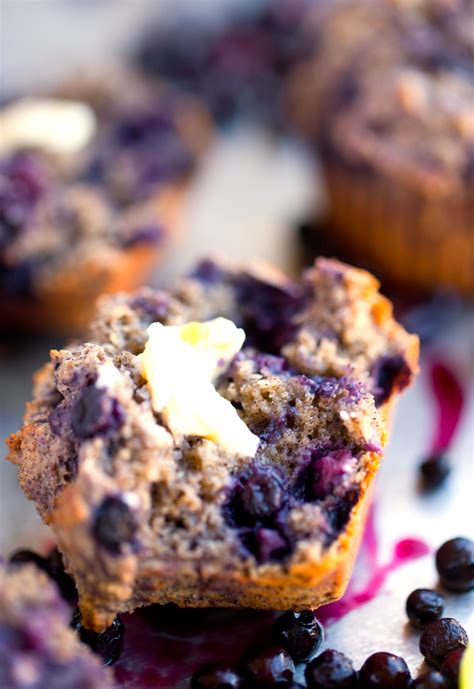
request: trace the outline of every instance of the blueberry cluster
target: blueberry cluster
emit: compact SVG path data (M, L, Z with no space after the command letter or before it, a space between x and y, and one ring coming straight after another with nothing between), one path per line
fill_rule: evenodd
M444 597L438 592L427 589L417 589L409 595L406 605L407 616L413 625L423 629L420 640L420 650L431 669L413 680L404 658L385 652L377 652L368 657L358 672L349 658L337 650L328 649L314 657L324 640L324 630L311 611L283 613L273 624L271 642L249 648L235 667L211 663L206 664L195 672L191 681L191 689L329 689L457 689L461 660L468 643L468 637L462 626L454 619L441 617L444 610ZM443 586L454 591L465 591L474 588L474 544L466 538L455 538L441 546L436 555L436 564ZM296 665L304 662L304 685L296 681Z

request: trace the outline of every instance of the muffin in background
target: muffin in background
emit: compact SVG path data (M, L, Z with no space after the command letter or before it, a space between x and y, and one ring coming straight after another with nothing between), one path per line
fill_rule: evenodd
M194 101L149 84L135 74L118 72L111 80L105 73L98 77L73 81L55 93L11 101L0 113L2 136L0 148L0 319L2 326L30 330L80 331L89 318L95 299L102 293L134 288L143 283L178 227L182 196L209 138L209 121L203 108Z
M295 124L320 151L328 197L328 222L333 246L357 262L375 267L386 281L423 291L431 291L439 286L453 288L468 296L474 294L474 52L474 16L472 2L458 0L448 3L441 0L414 2L340 0L316 3L311 19L315 36L313 57L295 69L289 91L289 104Z

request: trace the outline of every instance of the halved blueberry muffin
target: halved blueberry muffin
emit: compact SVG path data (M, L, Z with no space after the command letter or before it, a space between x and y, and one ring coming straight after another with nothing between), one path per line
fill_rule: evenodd
M31 564L20 566L10 566L0 563L0 685L5 689L101 689L112 689L115 685L110 670L103 665L101 659L80 642L77 636L70 627L71 612L55 585L46 574Z
M424 292L440 287L452 288L470 297L474 294L474 118L472 112L474 89L473 6L471 0L405 2L384 0L333 0L316 4L311 18L315 36L312 58L298 67L292 78L291 111L300 128L321 154L328 195L327 235L335 251L376 271L384 280Z
M18 465L20 485L55 533L68 570L76 579L84 623L98 630L108 625L118 612L153 603L174 602L183 606L246 606L260 608L315 608L343 595L362 530L369 486L379 464L386 438L384 418L397 394L411 382L417 369L418 340L393 320L390 303L378 293L378 282L369 274L333 260L321 259L295 283L268 266L235 267L205 260L192 274L167 291L146 290L101 299L85 343L51 353L51 361L37 373L33 401L28 404L23 428L9 439L11 461Z
M101 293L133 288L143 283L176 227L181 196L207 139L208 126L203 110L192 102L144 83L139 77L131 75L124 82L117 80L101 88L92 80L72 84L50 97L28 98L10 102L0 113L2 140L0 147L0 288L2 324L28 329L78 330L88 322L94 301Z

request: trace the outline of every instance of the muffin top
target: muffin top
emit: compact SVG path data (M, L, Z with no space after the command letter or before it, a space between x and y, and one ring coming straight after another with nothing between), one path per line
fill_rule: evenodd
M311 134L321 137L329 153L343 155L346 161L358 167L368 166L422 189L427 194L462 192L474 174L474 117L472 113L474 98L474 7L471 0L373 1L342 0L335 3L319 2L312 17L315 34L313 57L296 73L293 89L302 124Z

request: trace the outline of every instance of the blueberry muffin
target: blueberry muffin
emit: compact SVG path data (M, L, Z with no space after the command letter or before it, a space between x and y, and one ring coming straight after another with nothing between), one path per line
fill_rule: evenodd
M30 564L19 567L8 566L0 563L0 686L4 689L80 689L112 689L115 685L110 671L104 667L100 659L81 643L70 627L71 611L60 595L55 585L46 574Z
M131 77L119 88L120 80L113 80L101 89L96 80L76 82L50 97L27 98L10 102L0 113L2 136L0 148L0 314L2 324L27 329L79 331L90 317L92 305L100 293L133 288L143 283L176 228L181 197L207 138L207 118L193 102L147 85L137 77Z
M237 267L205 260L192 274L167 291L146 290L103 298L83 344L51 352L51 360L37 373L32 401L28 404L22 429L9 439L9 459L18 466L19 484L56 535L67 569L76 580L84 624L97 630L106 627L117 613L155 602L192 606L243 606L274 609L315 608L343 595L361 535L370 487L386 442L385 418L396 396L411 382L417 370L418 340L393 320L390 303L378 293L378 282L369 274L333 260L321 259L295 283L268 266Z
M169 81L187 93L194 93L204 100L218 123L225 124L237 117L257 119L273 127L281 127L284 123L283 95L285 81L294 65L308 55L313 36L305 30L305 18L309 0L271 0L235 10L218 21L199 17L179 15L165 23L161 21L147 32L137 52L137 64L148 74Z
M474 7L471 0L424 0L417 2L365 0L361 1L318 2L313 15L315 38L313 57L298 68L293 76L290 99L293 114L303 132L321 153L328 196L328 215L331 241L341 254L371 267L386 280L425 291L438 287L453 288L471 297L474 293L474 118L472 112L474 97Z

